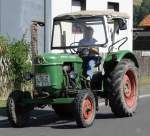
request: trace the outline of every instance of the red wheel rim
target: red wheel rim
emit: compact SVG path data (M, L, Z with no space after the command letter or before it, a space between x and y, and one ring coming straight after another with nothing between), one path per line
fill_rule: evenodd
M130 70L129 70L125 73L123 81L124 82L123 86L124 96L125 101L129 108L131 108L135 106L136 100L136 81L134 73Z
M89 122L93 119L94 111L94 106L91 98L90 97L86 97L88 98L84 99L82 106L82 111L83 117L85 121Z

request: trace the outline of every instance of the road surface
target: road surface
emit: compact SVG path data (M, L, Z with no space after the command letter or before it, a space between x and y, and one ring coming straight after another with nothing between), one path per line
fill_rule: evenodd
M150 86L148 86L141 89L140 98L138 108L135 115L133 117L125 118L116 118L112 113L109 107L104 106L104 104L100 102L100 109L96 116L95 123L91 126L92 127L80 129L82 128L77 128L76 125L75 121L67 120L60 120L57 116L54 111L53 112L50 108L46 108L43 110L38 109L33 112L28 126L24 128L11 128L7 120L6 116L0 114L0 136L150 136Z

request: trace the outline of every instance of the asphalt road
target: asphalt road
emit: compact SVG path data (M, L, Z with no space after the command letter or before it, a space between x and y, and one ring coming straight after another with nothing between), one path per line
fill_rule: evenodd
M33 112L28 126L24 128L11 128L7 121L6 117L2 115L0 115L0 136L150 136L150 95L147 93L150 93L150 86L148 87L144 87L141 92L140 97L138 108L136 113L133 117L125 118L116 118L112 113L109 107L105 107L102 102L100 109L96 116L95 122L94 123L92 127L81 129L76 127L76 123L74 121L68 120L61 120L56 116L55 112L50 109L46 108L43 110L38 109Z

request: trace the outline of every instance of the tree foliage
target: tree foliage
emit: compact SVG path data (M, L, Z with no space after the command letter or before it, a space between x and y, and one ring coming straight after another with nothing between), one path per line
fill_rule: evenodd
M25 73L31 71L30 46L24 39L22 39L18 41L13 41L13 42L2 36L0 36L0 71L0 76L4 76L2 77L0 78L5 78L7 77L7 80L9 80L13 83L15 88L21 88L21 84L24 83L22 84L26 83L26 81L24 77ZM3 84L3 81L0 81L1 86L5 86ZM6 74L4 75L5 72Z
M149 14L150 14L150 0L143 0L140 6L138 5L134 5L133 9L134 7L134 18L133 16L134 21L134 25L138 25L143 18Z
M134 13L133 18L134 26L138 25L139 21L140 21L139 16L140 10L140 6L136 5L136 7L134 4L133 11L133 15Z
M30 71L31 69L31 64L29 54L30 50L29 49L29 44L24 40L20 40L15 42L10 45L7 51L8 58L9 58L11 63L10 67L9 67L12 74L11 75L12 78L15 82L17 84L25 83L25 81L24 77L25 73Z

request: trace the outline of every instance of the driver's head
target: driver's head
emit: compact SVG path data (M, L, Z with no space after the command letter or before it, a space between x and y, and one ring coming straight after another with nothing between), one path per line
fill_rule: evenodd
M85 28L84 33L84 38L89 39L91 39L93 37L93 33L94 31L92 27L89 26Z

